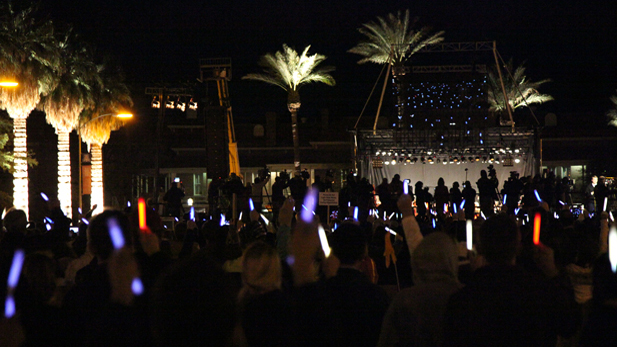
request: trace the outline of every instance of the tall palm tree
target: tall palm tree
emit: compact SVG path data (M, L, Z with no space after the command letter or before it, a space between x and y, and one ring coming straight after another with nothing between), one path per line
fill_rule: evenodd
M28 172L26 126L27 117L39 102L41 95L47 95L54 86L55 79L60 69L60 57L52 21L40 21L35 18L36 6L32 6L20 11L14 9L13 5L9 1L0 11L0 76L15 78L19 83L19 88L9 89L0 88L0 107L6 110L13 120L14 144L14 206L25 211L28 216L29 193L28 188Z
M372 21L364 24L358 30L366 39L347 51L365 57L357 62L361 64L368 62L379 64L390 64L396 81L398 114L400 120L405 113L405 100L400 75L404 73L403 65L409 58L423 48L443 41L444 30L430 35L431 28L423 27L418 30L412 29L417 19L410 20L409 9L403 15L399 10L396 15L389 13L386 18L377 17L377 22ZM398 122L401 127L404 122Z
M101 82L99 76L97 68L85 47L81 47L69 31L60 43L64 68L62 74L58 76L57 86L46 96L41 99L41 107L46 114L46 121L56 129L58 140L58 200L63 211L68 215L72 215L71 171L69 134L78 125L80 113L87 107L93 107L93 92Z
M298 132L297 113L300 109L301 103L299 92L299 87L305 84L316 82L324 83L331 86L335 86L335 80L329 73L335 70L333 66L326 66L317 68L319 64L325 60L326 56L319 54L307 55L310 45L305 48L301 55L283 43L283 50L275 53L268 53L261 57L258 63L263 69L263 73L254 73L246 75L242 79L261 81L273 85L278 86L287 92L288 96L287 104L291 115L294 152L294 166L295 172L300 173L300 167L299 138Z
M609 119L609 125L616 126L617 128L617 96L613 95L615 96L611 96L610 99L614 105L615 107L607 112L607 116Z
M125 123L123 120L116 117L105 115L112 115L121 112L123 108L132 106L132 100L129 89L124 82L123 75L119 69L113 69L108 66L103 66L100 71L102 84L94 93L95 102L93 107L86 108L80 115L79 129L81 137L89 146L91 153L91 161L92 169L91 176L92 180L91 195L91 206L97 205L102 208L104 206L103 169L102 147L109 139L112 131L120 129Z
M532 82L528 80L525 74L525 67L521 65L514 69L511 59L505 66L506 71L502 74L503 78L504 87L511 110L526 106L533 104L539 104L553 100L552 96L546 94L542 94L537 90L541 85L550 81L549 79L542 80L537 82ZM489 106L489 111L499 113L507 111L498 71L495 69L489 69L487 82L488 86L487 95Z

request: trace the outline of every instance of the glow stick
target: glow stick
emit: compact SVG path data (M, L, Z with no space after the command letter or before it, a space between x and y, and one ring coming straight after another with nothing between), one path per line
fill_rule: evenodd
M391 220L395 213L394 211L393 214L392 212L388 218L390 220Z
M603 211L606 211L607 207L608 197L605 197L604 200Z
M131 207L131 202L129 201L127 201L127 207L131 208L129 207Z
M434 218L432 220L432 225L435 230L436 228L436 222Z
M80 215L84 213L83 212L81 208L82 207L78 207L78 212Z
M472 220L470 219L466 221L466 242L467 248L468 250L472 250L473 246L473 229Z
M191 221L195 221L195 212L194 207L191 207L189 214L189 218Z
M482 210L481 212L481 216L485 221L486 219L486 218Z
M314 189L310 189L305 198L303 205L304 209L301 213L301 219L305 222L310 224L313 220L314 211L317 201L317 191Z
M331 249L328 242L323 226L319 225L318 228L318 233L322 249L324 253L326 258L328 258L331 252Z
M563 206L567 205L566 204L560 200L559 199L559 203Z
M252 198L249 198L249 207L250 211L253 211L254 209L254 204Z
M392 235L397 236L397 233L388 227L385 227L385 230L392 234Z
M448 212L448 208L447 204L444 203L443 210L444 213L447 213Z
M404 183L403 188L403 192L406 196L407 195L409 194L408 185L408 181L410 180L406 179L402 182Z
M503 201L503 205L506 205L507 194L504 194Z
M521 209L517 207L514 212L515 212L515 215L519 215L518 214L520 210Z
M554 213L554 217L555 219L559 219L559 215L555 212Z
M7 285L9 289L13 289L17 286L19 278L25 257L25 252L21 249L17 249L14 254L9 274L7 281Z
M242 220L243 212L241 211L239 217L240 222Z
M425 206L427 210L429 209L429 205L426 201L425 203Z
M338 229L338 225L336 222L334 225L334 229L332 230L334 230Z
M533 242L536 246L540 244L540 235L541 219L541 215L540 213L536 213L534 217Z
M139 223L139 227L142 232L146 230L147 229L146 220L146 210L145 199L143 198L139 198L138 201L138 205Z
M174 217L174 219L177 223L179 220L177 217Z
M53 227L49 224L45 224L47 232L48 230L49 232L52 228Z
M542 201L539 194L537 190L534 190L534 195L535 193L536 199L539 201L537 202L542 202Z
M609 259L613 273L617 273L617 228L614 226L612 226L608 237L608 251Z
M458 213L457 208L457 206L454 202L453 205L453 213L456 214Z
M369 211L369 216L372 216L373 215L373 211L371 208Z
M48 217L45 217L45 221L50 224L53 224L54 223L52 219Z
M135 277L132 282L131 287L133 293L138 296L142 294L143 294L144 290L143 284L139 277Z
M348 203L348 207L350 207L351 206L349 201Z
M460 209L463 210L465 205L465 199L463 199L460 205Z
M609 215L611 222L615 222L614 221L613 215L611 211L609 211Z
M261 217L264 221L267 227L269 224L269 220L262 214L260 214Z
M81 222L86 225L89 225L89 221L87 219L83 218L81 218Z
M6 214L6 208L4 208L2 214L2 218L4 221L4 218Z
M114 246L114 249L118 250L125 246L125 242L121 228L120 228L116 219L114 218L110 218L112 219L109 219L107 224L109 231L110 237Z
M40 194L44 201L45 200L47 203L49 200L49 199L47 195L45 193L41 192Z
M222 213L220 216L220 225L221 227L225 225L225 217Z
M354 221L358 221L358 218L359 210L358 206L355 206L354 208L353 217Z

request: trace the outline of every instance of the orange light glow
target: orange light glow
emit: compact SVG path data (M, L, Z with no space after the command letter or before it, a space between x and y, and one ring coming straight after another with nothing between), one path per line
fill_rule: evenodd
M538 245L540 244L540 231L541 219L541 215L540 213L536 213L534 219L533 244Z
M139 227L142 232L144 232L147 230L146 219L146 210L145 199L143 198L139 198L138 203L139 224Z

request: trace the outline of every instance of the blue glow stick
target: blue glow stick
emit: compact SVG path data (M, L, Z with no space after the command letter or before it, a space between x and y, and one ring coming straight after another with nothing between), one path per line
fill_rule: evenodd
M194 207L191 207L189 215L189 217L191 221L195 221L195 212Z
M612 226L609 233L608 240L608 251L609 259L613 273L617 273L617 228L614 226Z
M249 198L249 207L250 211L253 211L254 209L254 204L252 198Z
M436 222L434 218L432 220L432 225L435 230L436 228Z
M142 282L139 277L135 277L132 282L131 287L133 293L138 296L144 293L144 287Z
M457 214L458 213L457 208L457 206L454 202L453 204L453 210L454 214Z
M51 218L47 217L45 217L45 221L46 221L50 224L54 224L53 220Z
M515 215L519 215L518 214L520 210L521 209L517 207L514 212L515 212Z
M13 317L16 311L15 304L12 294L8 294L5 303L5 312L4 314L6 318L9 318Z
M79 214L83 214L83 212L81 208L82 207L78 207L78 212Z
M127 207L131 207L131 202L129 201L127 201Z
M89 225L89 221L87 219L83 218L81 218L81 222L86 225Z
M220 216L220 225L221 227L225 225L225 217L222 213Z
M7 283L8 288L13 289L17 286L19 278L22 268L25 257L25 252L21 249L17 249L14 254L8 278Z
M539 194L537 190L534 190L534 195L535 193L536 199L539 201L537 202L542 202L542 201Z
M336 222L334 225L334 229L332 230L336 230L338 228L338 224Z
M317 191L314 189L310 189L307 194L304 201L303 205L304 209L301 213L301 219L306 223L312 223L314 216L314 211L317 201Z
M49 224L45 224L47 232L48 230L49 232L52 228L53 227Z
M566 204L560 200L559 199L559 203L563 206L567 205Z
M177 223L179 220L177 217L174 217L174 219Z
M507 195L508 194L504 194L503 201L503 205L506 205Z
M358 206L355 206L354 209L353 217L354 221L358 221L358 215L359 211Z
M395 213L396 212L392 212L388 218L390 220L391 220Z
M125 246L125 241L122 233L122 231L116 219L111 217L108 221L107 225L109 230L110 237L114 246L114 249L118 250Z
M465 203L466 202L464 198L461 203L460 208L462 210L464 209Z
M48 202L49 200L48 196L44 193L42 191L40 194L44 201Z
M371 209L369 209L369 216L372 216L373 214L373 210Z
M443 208L443 212L446 213L448 209L447 208L447 204L444 203Z

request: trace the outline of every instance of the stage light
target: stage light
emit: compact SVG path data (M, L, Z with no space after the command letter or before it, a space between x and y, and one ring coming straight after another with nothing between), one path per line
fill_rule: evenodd
M183 113L186 109L186 102L180 101L180 99L179 98L176 104L176 108L181 110Z
M175 105L174 101L170 100L168 99L170 98L168 98L165 104L166 108L171 109L175 108Z
M394 158L391 162L391 165L396 165L396 161Z
M198 107L198 103L193 101L193 99L191 99L189 103L189 109L194 110L196 111Z
M476 156L475 161L478 162L479 162L481 158L478 156Z

